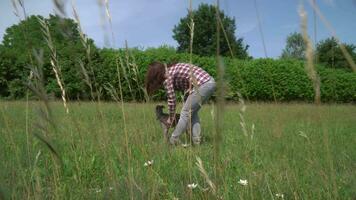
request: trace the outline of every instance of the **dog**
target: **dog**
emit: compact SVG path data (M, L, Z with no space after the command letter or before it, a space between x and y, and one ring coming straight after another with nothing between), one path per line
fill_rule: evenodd
M180 114L176 114L175 116L175 120L173 121L171 125L167 124L167 121L169 117L169 114L163 112L164 106L162 105L157 105L155 109L157 119L160 123L163 130L163 136L167 142L169 139L169 137L168 132L171 127L175 127L177 124L179 120L180 116Z

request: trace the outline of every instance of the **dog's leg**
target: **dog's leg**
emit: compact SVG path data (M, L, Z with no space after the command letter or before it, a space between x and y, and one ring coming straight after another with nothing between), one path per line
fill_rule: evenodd
M169 142L169 129L170 128L166 127L165 132L165 138L166 142Z
M168 141L168 127L163 123L161 123L161 125L163 132L163 136L166 141Z

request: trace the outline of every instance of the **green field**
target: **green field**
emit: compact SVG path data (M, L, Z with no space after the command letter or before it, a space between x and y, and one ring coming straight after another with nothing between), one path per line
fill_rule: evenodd
M69 103L70 114L66 114L61 102L50 103L51 115L46 114L45 106L36 102L0 102L0 198L25 199L191 199L282 199L275 194L283 194L284 199L354 199L356 195L356 107L352 105L328 105L316 106L308 104L247 104L246 111L241 113L241 106L234 104L225 106L221 125L217 135L216 122L216 112L213 105L206 105L200 113L202 125L203 143L199 146L185 148L181 146L173 147L164 143L159 125L154 116L154 104L125 104L122 110L121 103ZM207 174L204 175L196 164L198 156ZM198 183L196 189L188 189L187 184ZM153 159L153 165L146 167L143 163ZM247 180L247 185L238 184L240 179ZM216 135L221 136L221 142L215 142ZM244 132L241 123L247 128ZM53 147L52 152L47 144Z

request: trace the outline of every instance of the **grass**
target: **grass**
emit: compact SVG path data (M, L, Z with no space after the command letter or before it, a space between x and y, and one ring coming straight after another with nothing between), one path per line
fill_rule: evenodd
M206 106L201 111L203 142L201 146L184 148L181 146L173 147L164 143L162 133L153 113L154 104L99 103L98 90L91 62L90 51L85 34L78 28L83 46L86 50L86 60L89 64L85 67L83 60L79 61L85 81L91 92L91 98L98 102L87 103L81 102L67 104L69 109L65 111L61 102L53 102L49 104L41 83L42 58L36 58L37 63L30 63L33 67L29 87L42 102L10 102L0 102L0 199L177 199L353 199L356 195L355 154L356 136L356 107L351 105L328 105L316 106L305 104L249 104L246 111L240 105L226 105L223 113L222 104L216 107L212 105ZM52 67L61 90L64 107L67 109L64 89L58 64L56 50L52 43L47 25L43 21L42 26L47 44L51 51ZM120 81L124 78L131 88L124 66L136 63L124 63L122 58L117 57L117 71ZM99 7L106 7L102 21L108 20L114 46L115 42L108 2L98 2ZM190 51L192 55L194 21L191 17ZM25 9L20 1L14 1L15 14L20 18L16 5L22 7L26 17ZM64 5L56 2L55 9L65 16ZM122 86L120 82L120 95L113 93L114 99L122 99ZM72 7L76 22L81 25L74 5ZM239 184L239 179L249 181L246 186ZM136 75L134 79L139 88L142 84ZM146 162L154 160L152 166L144 166ZM194 189L187 188L193 183L199 185ZM28 47L29 56L33 51ZM117 91L111 86L110 92ZM119 74L121 66L124 74ZM217 73L222 77L224 73Z
M215 126L213 118L214 106L210 105L204 106L200 113L203 135L202 146L185 148L181 146L173 147L164 144L162 134L153 112L155 104L125 104L125 116L128 145L125 141L123 118L120 103L88 103L80 102L68 104L70 113L66 114L61 102L51 102L54 126L46 124L38 113L39 102L30 102L26 118L26 102L0 102L0 197L19 199L151 199L215 199L221 197L225 199L282 199L275 194L283 194L285 199L353 199L356 195L354 187L356 183L355 163L356 153L356 107L351 105L327 105L317 106L306 104L248 104L245 112L240 112L241 106L234 104L226 105L221 133L223 139L220 147L218 164L220 177L215 176L213 144ZM43 142L33 136L40 133L60 156L60 162ZM205 176L196 164L196 157L201 158ZM209 178L216 187L215 195L207 181ZM241 115L245 123L247 137L241 127ZM249 185L243 186L238 183L239 179L246 179ZM198 183L198 187L192 190L186 186L192 183ZM143 166L149 159L154 161L150 167Z

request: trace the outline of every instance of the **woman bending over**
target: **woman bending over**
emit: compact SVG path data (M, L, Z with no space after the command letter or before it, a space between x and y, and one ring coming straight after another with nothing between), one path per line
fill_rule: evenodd
M201 68L197 66L185 63L178 63L167 66L159 62L155 62L151 64L150 63L146 76L145 86L148 94L151 95L156 91L163 86L166 90L169 113L169 117L167 123L169 126L175 118L176 108L176 98L175 91L183 91L186 97L183 106L178 123L169 140L170 144L176 144L180 142L179 137L181 134L187 130L190 120L189 121L190 115L189 113L191 109L191 126L192 140L195 145L199 145L201 140L201 128L198 113L202 104L208 100L215 90L216 86L214 78Z

